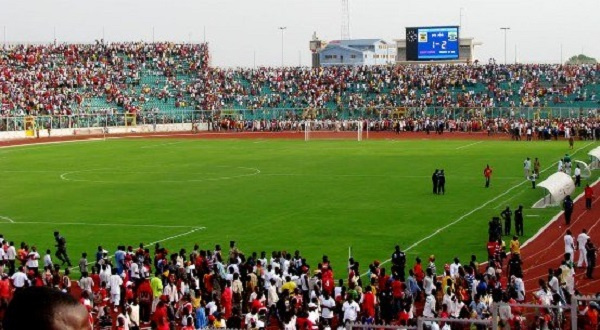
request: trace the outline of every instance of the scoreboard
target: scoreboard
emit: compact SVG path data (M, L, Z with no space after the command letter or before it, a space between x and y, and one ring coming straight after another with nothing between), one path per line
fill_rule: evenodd
M446 26L444 27L414 27L406 28L406 59L409 61L424 61L447 60L455 60L459 59L459 26Z

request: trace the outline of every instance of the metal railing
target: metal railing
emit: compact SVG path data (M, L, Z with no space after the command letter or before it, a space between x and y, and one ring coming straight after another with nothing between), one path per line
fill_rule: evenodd
M552 108L436 108L425 108L383 107L381 108L366 108L335 110L327 108L286 108L252 109L187 110L175 109L168 111L144 111L134 114L119 113L114 109L105 108L68 115L43 115L33 116L36 126L42 129L113 127L127 126L135 118L135 125L186 123L199 122L225 118L229 118L236 121L247 120L301 120L305 119L340 120L366 119L371 120L392 120L404 118L420 119L427 118L443 118L453 120L481 120L495 118L535 120L540 119L600 119L600 109ZM0 131L23 131L25 126L25 115L5 115L0 117Z

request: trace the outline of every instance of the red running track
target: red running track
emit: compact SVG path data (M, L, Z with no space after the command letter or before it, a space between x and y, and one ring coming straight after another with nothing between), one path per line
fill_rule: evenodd
M589 235L596 246L600 245L600 205L600 183L593 186L595 197L590 211L586 210L584 197L579 199L575 202L570 226L566 226L564 214L560 213L560 216L531 241L526 244L521 250L521 255L523 262L523 266L525 288L528 293L536 292L539 288L538 281L541 278L547 281L548 269L557 269L561 264L565 251L563 238L569 228L576 242L577 237L583 229L587 229ZM584 294L594 294L600 291L600 265L596 265L592 279L586 279L585 274L585 268L575 270L575 289ZM579 257L579 251L576 251L574 260L576 265Z

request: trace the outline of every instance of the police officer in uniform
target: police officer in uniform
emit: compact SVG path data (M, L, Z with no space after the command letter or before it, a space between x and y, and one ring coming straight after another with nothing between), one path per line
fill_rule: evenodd
M517 210L516 210L514 214L515 216L515 226L516 234L519 236L523 236L523 206L521 205L520 204Z
M504 211L502 211L501 215L504 220L504 235L510 235L511 230L512 212L509 207L508 205Z

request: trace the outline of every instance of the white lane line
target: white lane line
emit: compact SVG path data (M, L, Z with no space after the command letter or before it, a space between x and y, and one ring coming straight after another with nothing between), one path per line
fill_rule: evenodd
M510 188L500 195L497 196L478 207L463 215L457 219L450 223L438 229L431 234L420 240L414 243L404 250L404 252L411 250L423 242L435 236L446 229L461 221L465 218L477 211L482 209L489 204L493 202L517 188L524 184L529 182L527 179L521 182ZM585 148L594 143L595 142L591 142L578 149L570 155L574 156L576 154L581 150ZM554 163L542 170L541 173L545 172L550 169L555 167L555 163ZM385 264L391 261L391 258L384 261L379 265ZM360 277L368 275L365 273ZM548 224L543 228L547 228ZM539 232L535 235L539 235L540 231ZM531 241L531 239L526 242L526 243ZM579 198L583 195L581 195L577 198Z
M9 217L4 216L0 216L0 219L7 221L11 223L15 223L15 221Z
M459 149L467 148L471 146L479 144L485 142L483 141L477 141L479 142L475 142L467 145L461 146L456 148L456 150L461 150Z

